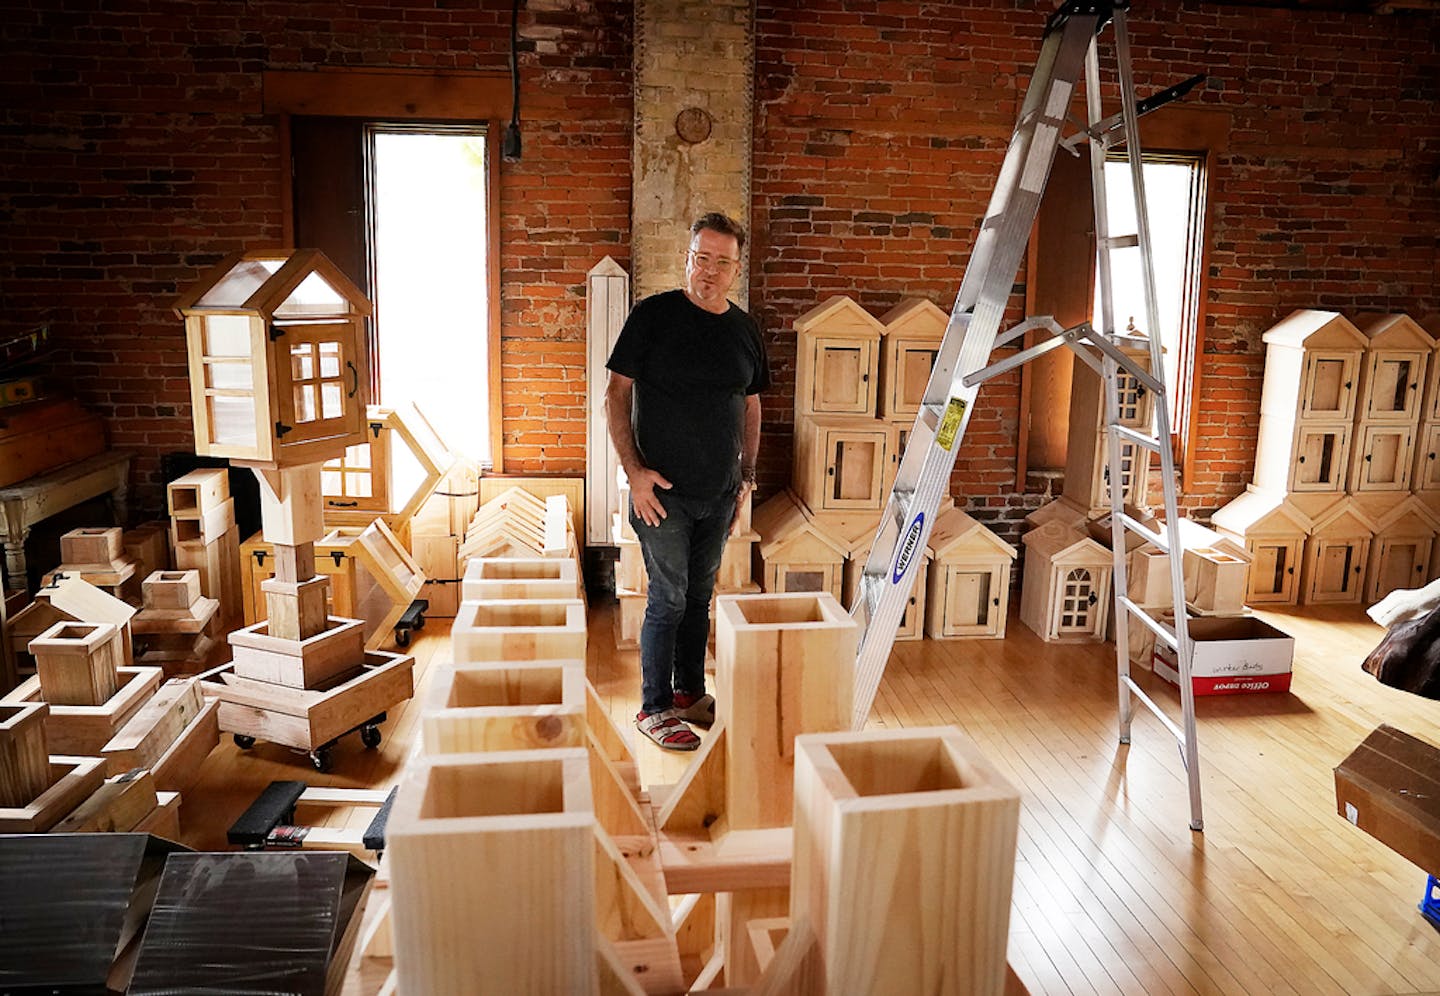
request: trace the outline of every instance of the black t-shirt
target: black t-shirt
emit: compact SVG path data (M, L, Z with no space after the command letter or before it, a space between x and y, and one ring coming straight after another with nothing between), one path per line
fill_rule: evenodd
M724 314L714 314L692 303L681 289L644 298L630 313L607 362L608 369L635 380L632 422L636 444L644 464L672 482L672 493L693 498L717 498L738 488L745 397L769 387L769 373L761 335L751 316L732 303Z

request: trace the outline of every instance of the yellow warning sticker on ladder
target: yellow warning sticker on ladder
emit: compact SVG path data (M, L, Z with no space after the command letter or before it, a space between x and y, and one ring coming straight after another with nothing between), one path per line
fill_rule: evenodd
M949 401L937 432L936 439L939 444L944 450L949 451L953 446L960 428L966 408L966 403L962 398L952 397Z

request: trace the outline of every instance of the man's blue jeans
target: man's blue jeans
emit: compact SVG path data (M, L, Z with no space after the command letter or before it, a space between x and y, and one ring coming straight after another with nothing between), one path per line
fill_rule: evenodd
M648 600L640 640L642 679L642 712L649 714L671 709L675 690L699 696L704 693L704 661L708 639L710 602L735 508L734 494L711 500L691 499L656 490L656 495L668 514L656 527L647 525L629 508L630 521L640 542L648 576Z

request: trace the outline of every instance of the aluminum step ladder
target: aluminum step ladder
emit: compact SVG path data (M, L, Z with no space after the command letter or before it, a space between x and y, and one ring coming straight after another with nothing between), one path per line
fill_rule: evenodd
M1192 649L1186 617L1173 455L1155 293L1137 122L1139 115L1180 97L1204 78L1197 76L1142 101L1136 99L1125 25L1125 0L1070 0L1050 17L1020 114L890 494L867 559L852 614L862 628L856 661L854 728L862 728L871 709L920 563L981 384L1057 347L1068 346L1104 379L1111 489L1120 742L1130 743L1134 698L1147 706L1176 738L1188 780L1192 830L1203 830L1198 748L1190 674ZM1098 243L1101 329L1086 323L1064 329L1049 317L1031 318L1001 333L1004 312L1058 148L1073 152L1087 142L1089 147ZM1130 358L1115 343L1110 251L1125 246L1139 246L1150 341L1148 370ZM1155 632L1157 639L1176 651L1182 717L1177 723L1130 677L1127 622L1132 614ZM1175 625L1152 620L1129 598L1126 566L1127 530L1169 553ZM1136 520L1123 507L1121 443L1144 448L1159 455L1164 497L1164 530L1158 533ZM1109 147L1124 142L1132 171L1138 234L1114 238L1106 231L1104 164ZM1106 25L1112 25L1122 107L1118 114L1102 118L1098 37ZM1153 394L1154 417L1150 432L1119 424L1119 396L1121 372ZM1069 138L1063 136L1077 85L1083 78L1088 120ZM1031 330L1046 336L1037 344L991 363L992 350L1016 344Z

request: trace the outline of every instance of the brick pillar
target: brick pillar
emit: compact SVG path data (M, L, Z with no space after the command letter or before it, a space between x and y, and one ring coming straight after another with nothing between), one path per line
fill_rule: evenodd
M632 255L635 299L682 285L687 226L701 213L721 210L749 227L754 53L754 20L751 0L637 0L635 7L635 138L633 150ZM743 274L730 293L742 307L748 304L748 274Z

